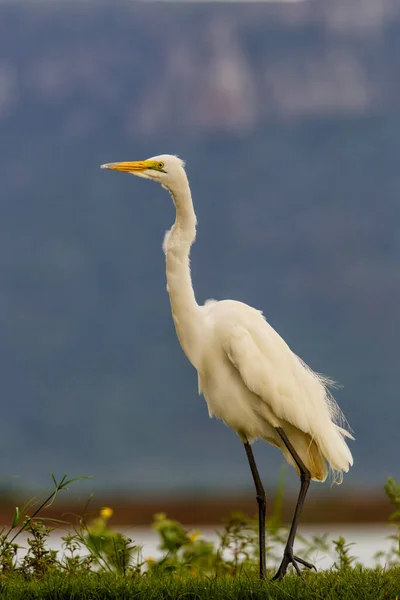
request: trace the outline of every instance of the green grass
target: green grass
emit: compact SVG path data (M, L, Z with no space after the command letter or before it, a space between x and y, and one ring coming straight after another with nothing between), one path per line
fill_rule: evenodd
M146 576L131 579L105 573L88 573L84 575L67 577L61 574L48 574L41 580L26 580L15 576L2 581L0 585L0 598L13 600L20 599L67 599L114 600L130 598L152 600L184 599L189 600L223 600L235 599L290 600L395 600L400 597L400 568L367 570L356 568L338 572L331 571L314 574L309 572L303 580L295 575L287 576L282 582L260 581L255 577L223 578L211 578L187 576L183 578Z
M318 551L333 556L333 565L330 570L317 573L305 570L302 578L290 572L280 583L271 580L283 552L277 548L287 539L287 530L281 525L278 493L272 515L267 522L267 563L270 569L267 582L258 579L258 523L239 513L230 515L219 534L219 544L205 540L199 531L188 531L179 522L169 519L163 514L155 515L153 526L159 537L160 558L155 559L143 558L141 548L108 525L113 510L105 506L97 516L88 514L89 502L82 516L76 516L77 524L64 534L64 553L58 553L48 548L49 537L54 526L66 524L46 521L39 514L53 503L58 493L73 481L64 477L58 482L53 478L54 490L43 503L28 502L21 511L16 508L11 526L0 534L0 599L111 599L130 598L152 600L184 599L209 600L229 599L298 600L400 600L400 487L391 477L386 481L385 490L395 509L390 519L393 525L391 549L375 558L382 560L387 568L364 569L352 554L352 543L341 537L329 544L325 535L303 540L303 548L297 552L306 559ZM17 552L21 548L15 539L24 531L28 534L27 553L21 560L17 560Z

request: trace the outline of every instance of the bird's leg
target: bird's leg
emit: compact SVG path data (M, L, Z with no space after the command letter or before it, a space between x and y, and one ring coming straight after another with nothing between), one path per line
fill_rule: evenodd
M254 457L251 446L247 441L244 445L246 453L256 489L256 496L259 512L259 570L261 579L266 579L266 558L265 547L266 543L265 534L266 499L265 491L261 481Z
M293 547L298 524L305 499L311 480L311 476L309 471L300 458L290 442L286 434L282 428L277 428L277 431L294 460L300 471L301 486L291 526L282 561L277 572L273 578L275 580L280 579L285 575L289 564L293 565L298 575L301 575L301 571L297 563L301 564L308 568L312 568L316 569L314 565L298 557L293 555Z

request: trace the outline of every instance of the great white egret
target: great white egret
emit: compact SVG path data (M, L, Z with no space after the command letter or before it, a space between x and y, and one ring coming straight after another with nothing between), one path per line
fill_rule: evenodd
M282 561L274 579L278 579L284 576L290 563L300 575L299 563L311 569L314 565L294 555L293 546L300 514L311 480L324 481L330 468L334 481L341 483L343 472L347 472L354 460L344 438L353 438L344 427L344 417L328 390L329 380L315 373L295 354L265 319L261 312L241 302L230 300L217 301L209 299L202 307L197 303L191 280L189 255L196 233L196 217L183 161L173 155L160 155L140 162L120 162L104 164L102 168L125 172L158 182L170 192L176 209L176 222L165 235L163 247L166 257L166 279L172 314L178 339L186 356L198 372L198 389L205 397L210 415L221 419L236 432L244 445L255 486L259 511L259 535L260 577L266 578L265 537L265 520L266 498L251 447L252 441L262 438L280 449L288 462L294 466L300 476L301 487Z

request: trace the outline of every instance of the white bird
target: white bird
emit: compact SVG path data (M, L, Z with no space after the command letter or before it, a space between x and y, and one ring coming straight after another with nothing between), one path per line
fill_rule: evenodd
M244 445L255 484L259 511L260 577L266 578L265 545L265 520L266 498L251 448L252 442L261 438L279 448L288 462L294 466L300 476L301 487L282 561L274 579L278 579L284 576L290 563L300 575L299 563L311 569L313 565L293 554L293 546L302 506L311 480L324 481L330 469L334 480L340 483L344 472L353 464L352 456L344 438L353 438L345 428L344 416L328 391L329 380L315 373L298 357L265 319L261 312L241 302L230 300L217 301L209 299L202 307L197 303L192 284L190 268L190 249L196 237L196 217L183 161L173 155L160 155L141 162L122 162L103 164L102 168L125 172L158 182L170 192L176 209L176 221L165 236L163 246L166 258L167 289L177 336L184 352L198 373L198 388L207 402L209 415L221 419L237 433Z

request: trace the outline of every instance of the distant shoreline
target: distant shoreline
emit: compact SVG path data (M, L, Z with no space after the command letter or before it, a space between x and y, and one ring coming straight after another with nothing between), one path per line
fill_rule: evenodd
M256 516L256 502L254 496L250 493L245 495L235 496L210 495L200 494L196 497L171 498L161 494L155 494L139 498L117 495L95 495L87 510L88 520L97 514L102 506L111 506L114 512L110 525L119 525L146 526L151 524L156 513L162 512L186 525L208 525L221 524L232 512L239 511L251 516ZM311 496L305 506L301 522L305 524L349 523L358 524L385 523L394 509L384 494L354 495L332 493ZM75 523L74 515L83 515L86 501L78 501L74 499L67 503L59 497L55 504L41 513L41 517L66 520ZM0 523L7 524L12 522L15 505L21 503L9 499L0 501ZM295 495L291 493L285 497L282 510L282 519L285 524L290 521L295 501ZM272 516L274 500L272 495L267 505L268 516Z

